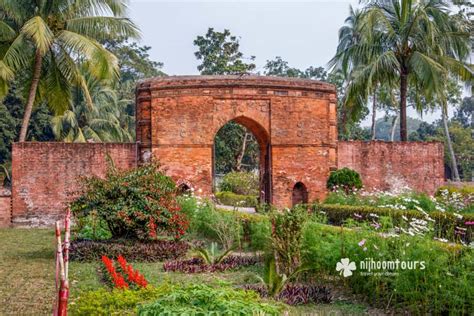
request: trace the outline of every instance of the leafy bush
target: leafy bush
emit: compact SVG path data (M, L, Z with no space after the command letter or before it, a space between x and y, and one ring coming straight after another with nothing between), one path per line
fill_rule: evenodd
M279 272L288 276L294 273L300 265L300 248L302 235L302 231L304 224L308 217L308 211L303 207L298 206L290 210L286 209L279 212L274 212L270 215L271 219L272 227L271 237L272 241L272 246Z
M360 175L355 171L351 169L347 168L343 168L338 170L331 172L329 177L327 181L327 188L331 190L337 190L341 189L346 192L351 192L355 190L353 189L358 189L362 188L362 183Z
M472 285L472 271L474 271L474 249L456 244L444 243L420 236L399 235L395 237L382 236L378 233L360 229L355 230L318 224L310 221L304 230L302 253L305 262L313 267L317 273L341 277L356 293L364 294L370 301L377 302L382 306L390 305L405 309L414 314L455 314L460 315L469 314L473 307L474 289ZM426 269L399 270L394 274L381 274L365 275L357 268L350 277L344 278L334 269L341 258L347 258L356 263L369 259L376 261L425 261Z
M76 220L74 229L76 233L74 237L81 239L100 240L111 239L112 235L108 227L106 222L97 216L97 212L93 211L87 216L81 217Z
M181 211L175 197L175 183L160 171L158 164L148 164L131 170L123 171L118 170L110 163L105 179L97 177L82 178L82 188L78 198L71 203L71 209L77 218L81 218L96 212L99 219L105 221L113 237L118 238L156 239L157 236L172 236L177 239L184 234L188 226L188 222L185 216Z
M139 315L279 315L282 307L276 304L265 303L259 298L258 294L252 291L237 290L227 287L216 288L202 284L200 285L190 285L179 288L175 288L169 294L161 296L153 303L145 305L139 307Z
M257 207L258 203L258 199L257 196L251 195L244 195L236 194L232 192L225 191L221 191L214 194L219 204L232 206L239 207Z
M111 291L104 288L101 288L95 291L83 292L78 299L70 304L69 311L71 315L82 315L86 316L93 315L117 315L136 314L138 305L152 301L165 294L170 292L173 288L173 286L165 283L157 287L153 287L149 286L145 288L141 288L137 290L131 290L127 289L123 290L115 289Z
M77 239L71 242L70 249L70 259L74 261L95 261L100 260L103 255L110 257L118 257L120 254L132 261L139 261L154 262L171 259L175 259L184 256L190 247L188 243L181 241L174 241L160 240L149 242L139 242L127 240L106 240L102 241L84 240Z
M222 181L219 186L220 191L226 191L241 195L246 195L259 196L259 180L258 176L254 173L250 172L230 172L223 177Z
M271 226L270 222L268 218L264 218L260 220L250 220L244 223L244 233L248 227L248 233L249 247L253 250L267 250L270 246Z

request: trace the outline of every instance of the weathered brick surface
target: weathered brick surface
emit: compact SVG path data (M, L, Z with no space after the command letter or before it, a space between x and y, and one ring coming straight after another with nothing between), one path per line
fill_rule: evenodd
M215 136L219 129L229 121L233 120L247 127L256 137L260 145L261 161L262 190L266 192L266 196L262 195L278 206L291 206L293 185L302 181L308 190L310 199L322 197L325 191L325 182L331 168L336 168L336 98L334 86L328 84L310 80L247 76L181 76L146 80L137 85L137 140L140 144L141 161L146 161L152 156L158 159L176 181L189 183L196 189L201 189L204 195L212 194L212 177L213 145Z
M11 222L11 193L9 190L0 188L0 227L6 227L10 226Z
M432 194L440 186L444 184L444 153L443 144L438 142L386 142L376 141L370 142L356 141L338 142L338 168L347 167L356 170L361 174L362 180L366 189L371 190L375 189L382 190L396 190L404 186L406 186L414 190Z
M13 208L12 219L13 224L17 226L37 226L50 225L63 214L65 205L72 197L73 192L78 188L78 177L93 175L101 176L105 174L107 166L106 159L107 155L111 156L117 168L126 169L131 168L136 165L136 144L65 143L43 143L31 142L29 143L17 143L13 144L12 185L12 204Z

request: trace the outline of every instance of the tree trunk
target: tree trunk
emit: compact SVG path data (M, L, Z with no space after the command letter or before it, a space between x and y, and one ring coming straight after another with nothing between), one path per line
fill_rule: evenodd
M372 114L372 127L371 125L372 140L375 140L376 138L376 93L375 91L373 97Z
M451 162L451 167L453 176L453 180L459 182L460 180L459 171L458 173L457 163L452 144L449 131L448 123L447 110L447 106L442 107L442 118L446 139L447 144Z
M396 115L393 119L391 129L391 139L390 137L391 142L393 142L395 138L395 134L397 123L399 119L399 114L398 111Z
M408 139L407 126L407 119L406 115L407 105L407 98L408 74L407 70L403 67L402 68L400 82L400 137L401 141L407 141Z
M247 142L247 139L249 135L247 132L245 132L242 145L241 150L237 158L236 163L236 171L241 171L242 163L243 158L245 154Z
M25 108L19 139L19 142L24 142L26 139L27 132L32 111L40 78L41 73L42 61L42 56L39 50L36 50L34 64L32 80L27 101Z

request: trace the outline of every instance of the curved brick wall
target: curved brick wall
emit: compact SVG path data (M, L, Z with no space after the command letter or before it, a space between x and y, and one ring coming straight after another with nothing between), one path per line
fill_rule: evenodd
M235 120L245 126L253 132L261 145L261 188L266 193L261 196L278 206L291 206L291 201L293 186L298 182L304 183L308 190L309 199L322 198L325 194L325 183L331 168L336 168L336 144L337 140L336 117L336 93L333 85L312 80L249 76L177 76L144 80L137 85L137 139L139 143L141 160L146 161L151 157L157 158L164 166L175 180L189 183L207 195L212 194L213 142L217 131L230 120Z

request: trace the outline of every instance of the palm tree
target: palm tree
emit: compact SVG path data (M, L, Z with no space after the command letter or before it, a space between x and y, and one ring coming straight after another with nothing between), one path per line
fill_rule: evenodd
M52 118L52 129L56 139L67 142L131 142L134 138L134 118L132 114L127 113L127 107L131 100L119 99L116 91L107 84L93 79L89 74L83 74L87 81L87 88L91 95L92 101L95 105L92 109L88 107L87 103L79 88L74 89L74 101L70 108L63 113Z
M48 1L26 0L0 0L0 98L7 93L9 84L13 78L26 68L30 73L27 80L29 88L20 134L19 141L25 141L33 105L41 101L46 101L55 114L61 114L69 108L72 97L71 88L76 86L81 88L88 104L92 109L93 103L86 82L79 68L83 65L87 67L90 74L99 80L110 80L118 77L117 58L98 42L116 37L138 37L138 29L129 19L125 18L126 6L125 0L62 0Z
M356 109L364 107L376 83L383 82L391 86L396 84L399 88L400 128L400 137L402 141L407 141L407 120L406 115L408 86L416 90L415 107L422 112L421 96L431 101L443 87L443 81L450 72L466 80L472 77L473 71L465 61L470 54L469 31L469 22L463 15L450 15L448 3L444 1L424 0L415 1L409 0L381 0L379 1L369 1L362 11L359 22L356 27L357 41L346 46L341 45L331 63L334 66L347 67L351 72L350 81L347 86L346 103Z

